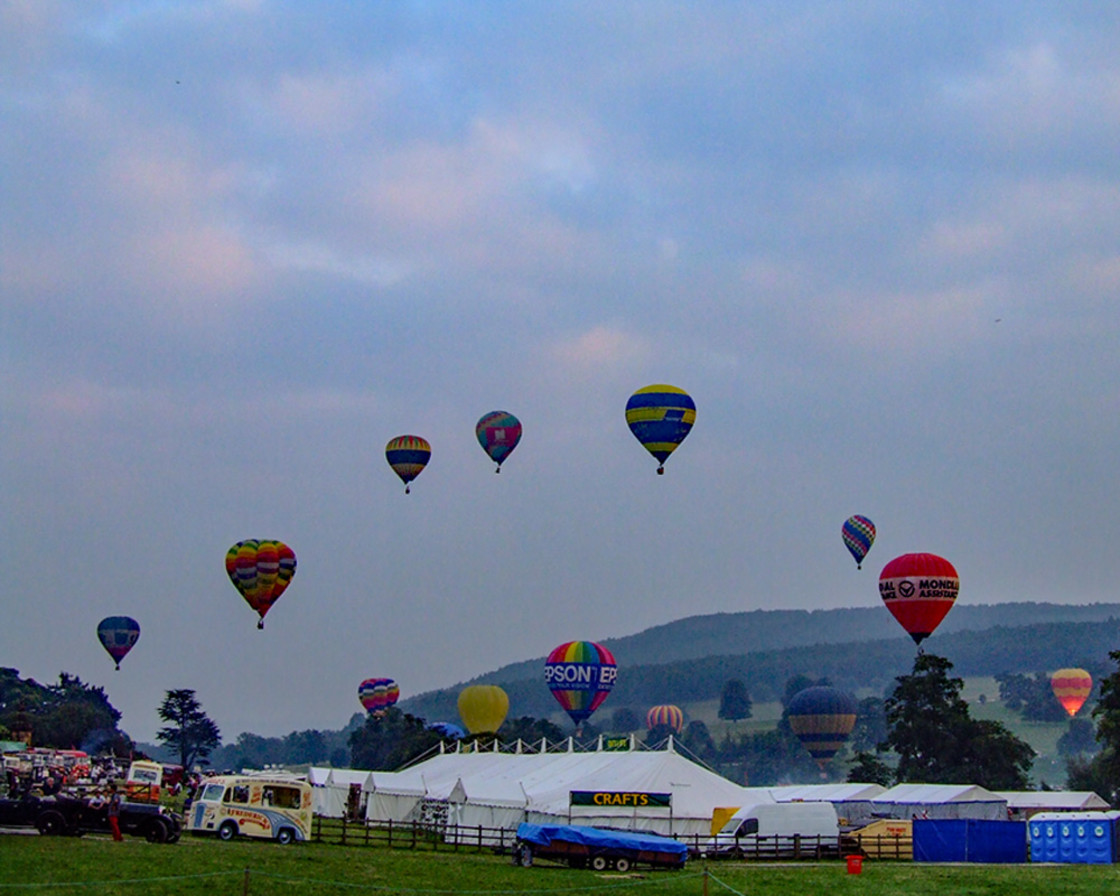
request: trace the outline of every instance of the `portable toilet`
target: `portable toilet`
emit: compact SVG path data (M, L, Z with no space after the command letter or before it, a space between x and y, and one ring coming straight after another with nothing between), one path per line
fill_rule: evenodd
M1032 862L1052 862L1090 864L1109 864L1116 861L1117 824L1120 819L1120 812L1089 811L1085 812L1057 812L1035 813L1028 825L1028 836L1030 841Z

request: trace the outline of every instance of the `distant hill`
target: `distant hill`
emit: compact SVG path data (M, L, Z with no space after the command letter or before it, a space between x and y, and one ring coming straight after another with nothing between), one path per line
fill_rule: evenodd
M641 709L661 702L690 703L718 698L727 678L740 678L756 702L777 698L791 676L828 677L835 685L856 691L881 694L912 666L916 648L888 612L879 607L815 611L767 610L690 617L626 637L602 640L620 662L619 680L604 709L628 706ZM1039 603L956 606L933 636L922 644L927 651L948 657L954 664L954 674L961 676L995 675L1001 672L1037 672L1070 665L1085 666L1097 677L1110 669L1108 651L1120 648L1120 604L1066 605ZM558 708L541 680L544 657L506 666L472 680L402 701L400 707L427 719L457 717L456 695L466 683L499 683L511 697L511 716L551 716Z

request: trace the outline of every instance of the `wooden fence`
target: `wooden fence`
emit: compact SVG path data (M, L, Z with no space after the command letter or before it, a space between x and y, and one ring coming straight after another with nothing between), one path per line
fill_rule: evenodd
M513 829L447 824L437 825L421 822L368 822L318 816L313 821L312 839L323 843L354 846L375 846L384 848L441 851L491 852L511 855L517 834ZM743 861L787 859L792 860L825 860L857 855L878 859L912 860L912 838L878 835L867 837L845 834L838 837L765 837L754 839L740 849L705 857L714 860L729 859ZM675 836L677 840L687 844L693 857L701 855L709 836L697 834Z

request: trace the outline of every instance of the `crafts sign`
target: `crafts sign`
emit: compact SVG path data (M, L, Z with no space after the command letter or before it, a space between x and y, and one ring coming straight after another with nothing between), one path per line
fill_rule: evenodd
M642 807L658 807L667 808L671 807L671 793L631 792L596 791L570 791L570 806L623 807L629 808Z

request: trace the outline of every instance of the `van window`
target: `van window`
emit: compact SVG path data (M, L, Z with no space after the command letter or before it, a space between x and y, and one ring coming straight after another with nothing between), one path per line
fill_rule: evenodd
M301 791L297 788L280 786L276 786L271 789L271 805L279 808L294 809L299 809L301 805Z
M248 804L249 800L249 787L246 785L236 785L227 789L223 802L243 804Z
M742 836L758 834L759 828L759 822L757 818L749 818L744 820L736 832L736 836Z
M206 785L199 799L211 801L220 801L223 795L223 785L212 783Z

